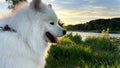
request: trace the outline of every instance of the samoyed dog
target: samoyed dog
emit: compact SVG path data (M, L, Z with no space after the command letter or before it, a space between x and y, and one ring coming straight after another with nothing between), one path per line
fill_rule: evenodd
M53 10L51 5L46 5L39 0L33 0L30 4L30 5L24 7L19 10L11 16L7 18L0 20L0 68L44 68L45 66L45 59L44 57L45 53L48 43L48 42L55 43L59 44L59 42L57 38L58 37L62 36L66 34L66 31L59 26L57 22L57 17Z

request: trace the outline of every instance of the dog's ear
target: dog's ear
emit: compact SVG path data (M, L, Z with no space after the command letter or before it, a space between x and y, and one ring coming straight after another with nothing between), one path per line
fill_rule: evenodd
M47 5L51 8L52 8L52 5L50 4Z
M34 5L33 5L35 10L38 11L40 8L40 6L39 6L41 2L41 0L34 0Z
M41 9L40 4L41 4L41 0L33 0L30 5L31 5L34 10L39 11Z

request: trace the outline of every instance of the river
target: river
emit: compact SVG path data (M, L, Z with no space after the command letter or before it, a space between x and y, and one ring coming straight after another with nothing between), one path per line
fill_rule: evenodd
M67 34L72 33L74 36L76 34L81 35L82 39L83 40L84 40L88 37L94 37L92 36L96 37L100 36L101 33L88 32L82 32L72 31L68 31ZM115 34L109 33L110 38L111 37L120 38L120 34Z

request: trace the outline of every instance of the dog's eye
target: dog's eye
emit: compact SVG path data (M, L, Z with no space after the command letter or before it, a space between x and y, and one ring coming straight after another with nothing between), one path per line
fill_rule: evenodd
M54 25L54 22L50 22L51 25Z

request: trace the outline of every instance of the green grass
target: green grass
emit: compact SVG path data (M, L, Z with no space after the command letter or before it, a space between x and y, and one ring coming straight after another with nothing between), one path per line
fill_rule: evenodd
M58 46L52 45L48 53L49 54L47 59L46 59L47 61L46 68L120 68L120 54L119 47L118 49L119 44L116 44L116 40L114 39L110 39L106 37L101 37L95 38L97 37L88 38L84 41L81 40L81 36L77 35L68 34L68 35L64 36L66 37L60 38L61 46Z

